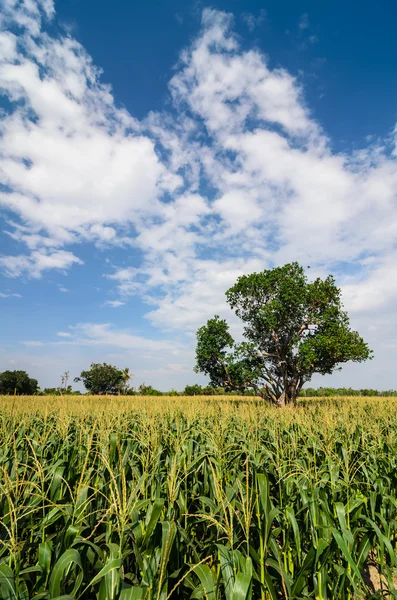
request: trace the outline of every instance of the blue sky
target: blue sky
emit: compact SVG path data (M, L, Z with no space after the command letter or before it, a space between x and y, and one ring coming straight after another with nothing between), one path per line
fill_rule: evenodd
M135 383L147 382L167 390L201 379L193 373L195 329L216 312L230 319L237 336L240 328L225 306L224 292L239 275L295 260L311 266L310 275L335 274L353 323L376 352L370 364L346 366L341 373L313 383L385 388L397 388L394 366L397 357L396 198L397 185L396 140L397 50L394 27L397 8L390 2L377 11L372 3L258 2L162 2L15 0L3 0L0 21L1 160L0 177L0 369L21 368L38 377L42 386L58 385L65 369L75 376L92 362L105 360L132 369Z

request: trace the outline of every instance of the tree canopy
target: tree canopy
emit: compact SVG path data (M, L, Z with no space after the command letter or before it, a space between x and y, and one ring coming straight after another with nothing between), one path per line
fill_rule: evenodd
M245 339L242 343L236 343L231 334L227 322L216 315L197 331L196 370L209 376L213 386L223 386L228 390L243 390L251 387L262 397L278 405L294 402L302 387L316 373L329 374L348 361L360 362L371 358L372 352L361 336L350 328L349 318L342 305L341 292L332 276L309 282L304 270L297 262L275 268L239 277L236 283L226 293L227 302L244 324L243 334Z
M80 377L75 377L74 382L82 382L87 390L92 394L115 394L125 390L129 377L128 369L121 370L114 366L104 363L92 363L89 370L83 371L81 372Z
M10 370L0 373L0 394L7 394L28 395L32 395L36 393L38 389L38 383L36 379L30 378L26 371L19 370L9 371Z

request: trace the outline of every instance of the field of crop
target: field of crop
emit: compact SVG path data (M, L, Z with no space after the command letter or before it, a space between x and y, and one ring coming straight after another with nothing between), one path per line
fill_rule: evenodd
M397 398L304 400L294 409L271 409L250 398L82 397L0 397L0 596L5 599L71 599L128 600L205 599L209 600L344 599L397 597L394 587L397 555Z

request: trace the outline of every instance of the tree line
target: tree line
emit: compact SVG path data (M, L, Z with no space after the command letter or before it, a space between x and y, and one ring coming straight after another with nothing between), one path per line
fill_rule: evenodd
M162 391L144 383L136 387L126 385L125 379L121 379L122 385L109 390L108 384L102 386L99 380L87 390L86 395L101 395L162 396L256 396L255 390L247 389L241 392L211 385L189 384L181 391L174 390ZM0 395L33 395L40 396L53 395L57 396L66 395L85 395L79 390L75 390L68 383L68 372L61 377L61 385L57 387L40 388L36 379L30 377L26 371L15 370L0 372ZM375 396L384 397L397 396L397 390L387 390L343 388L320 387L318 388L308 388L301 391L299 397ZM126 372L121 370L114 366L104 363L90 365L97 374L101 369L103 374ZM118 374L113 380L117 381Z

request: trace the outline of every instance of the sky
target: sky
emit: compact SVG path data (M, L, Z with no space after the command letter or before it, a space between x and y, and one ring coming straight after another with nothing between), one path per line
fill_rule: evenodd
M207 381L193 372L196 330L216 313L228 319L237 337L240 326L227 306L224 293L239 276L298 260L312 278L333 273L352 323L375 352L372 362L348 365L332 376L314 378L312 384L396 389L397 333L397 48L394 23L397 17L396 3L345 2L221 0L211 3L183 0L132 2L117 0L1 0L0 21L0 370L24 369L44 387L59 385L66 370L72 379L93 362L107 362L131 369L134 386L144 382L164 390L181 389L188 383Z

